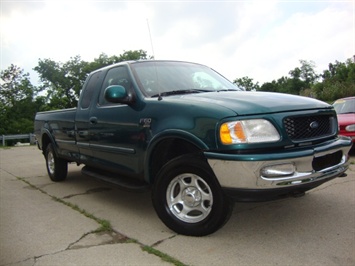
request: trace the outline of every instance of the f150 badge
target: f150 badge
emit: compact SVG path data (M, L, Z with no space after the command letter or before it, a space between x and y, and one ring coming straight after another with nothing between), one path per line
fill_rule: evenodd
M143 126L145 128L150 128L151 122L152 121L151 118L141 118L139 122L139 124Z

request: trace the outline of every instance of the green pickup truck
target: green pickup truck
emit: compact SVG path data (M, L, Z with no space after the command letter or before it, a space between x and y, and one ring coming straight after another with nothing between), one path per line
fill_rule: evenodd
M152 202L158 216L171 230L184 235L201 236L213 233L226 223L231 213L235 201L263 201L288 196L298 196L336 177L344 176L348 166L348 153L352 144L349 138L338 136L337 116L332 106L314 99L285 94L243 91L209 67L191 62L148 60L122 62L92 72L85 81L77 108L37 113L35 120L35 133L39 148L43 151L49 176L52 181L62 181L67 177L67 163L83 164L82 174L96 177L128 189L138 190L147 189L152 190Z

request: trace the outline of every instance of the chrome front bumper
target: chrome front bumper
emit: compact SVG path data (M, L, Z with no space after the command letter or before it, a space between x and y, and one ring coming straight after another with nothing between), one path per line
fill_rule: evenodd
M249 155L251 160L247 159L247 155L229 155L224 158L215 154L206 154L207 159L210 166L214 172L222 188L241 189L255 190L262 189L268 189L297 186L318 181L325 180L340 176L349 168L349 158L348 154L350 146L316 152L312 150L307 151L307 155L292 158L289 152L287 156L283 153L270 155L269 159L265 159L265 155ZM314 158L330 155L340 151L343 153L341 159L338 164L315 171L312 164ZM286 164L293 164L295 170L288 175L276 176L263 176L262 171L266 167L271 167Z

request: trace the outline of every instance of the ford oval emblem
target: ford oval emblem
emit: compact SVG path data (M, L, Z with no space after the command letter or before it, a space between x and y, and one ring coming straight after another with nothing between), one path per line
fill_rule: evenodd
M319 127L319 123L316 121L314 121L310 123L310 127L313 129L315 129Z

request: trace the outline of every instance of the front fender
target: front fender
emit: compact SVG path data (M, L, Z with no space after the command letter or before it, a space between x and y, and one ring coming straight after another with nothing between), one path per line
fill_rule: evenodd
M208 145L202 141L202 140L191 133L181 130L172 129L168 129L161 132L155 135L151 140L148 145L145 156L144 161L144 177L145 181L149 183L152 179L150 172L151 167L152 155L157 146L165 140L181 140L186 142L196 147L196 149L203 151L209 150Z

